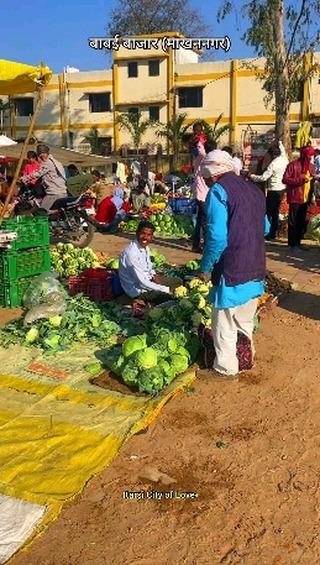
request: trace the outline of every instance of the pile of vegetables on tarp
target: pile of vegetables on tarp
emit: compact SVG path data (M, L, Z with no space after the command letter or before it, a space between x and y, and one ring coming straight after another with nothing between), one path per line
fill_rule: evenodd
M185 372L192 363L196 361L199 349L199 342L196 330L190 323L190 309L180 305L178 301L173 301L151 309L146 321L144 333L129 338L120 346L116 346L107 352L104 361L114 374L121 378L130 388L150 394L157 394L177 376Z
M178 215L174 216L170 214L157 214L153 214L148 218L153 224L155 228L155 237L169 237L177 239L188 239L192 234L194 229L192 219L188 216ZM119 228L124 232L135 233L137 229L140 219L136 218L132 218L119 224Z
M53 315L47 319L43 318L35 320L31 323L26 323L23 317L11 322L0 328L0 340L1 346L6 348L14 344L31 345L52 354L69 349L77 342L88 342L105 347L115 343L118 335L122 333L120 326L114 321L108 318L101 307L81 295L73 297L66 297L66 308L64 313L60 315Z
M99 260L96 254L89 248L79 249L70 244L59 243L51 249L51 261L53 269L58 273L61 278L65 278L78 275L85 270L91 268L95 268L100 266Z

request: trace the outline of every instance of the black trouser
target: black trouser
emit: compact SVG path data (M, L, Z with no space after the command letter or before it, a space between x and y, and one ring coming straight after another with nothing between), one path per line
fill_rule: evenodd
M269 231L268 238L275 239L278 231L279 221L279 211L281 202L283 197L284 191L277 191L273 190L267 192L266 204L266 208L267 216L271 226Z
M200 246L202 236L204 240L205 238L205 217L204 202L197 200L197 215L196 224L193 236L193 248L197 250Z
M306 216L308 207L307 203L303 204L289 204L288 229L288 245L291 247L295 247L300 245L305 231Z

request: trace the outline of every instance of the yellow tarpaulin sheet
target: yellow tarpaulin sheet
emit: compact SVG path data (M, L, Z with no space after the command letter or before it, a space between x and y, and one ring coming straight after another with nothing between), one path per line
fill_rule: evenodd
M82 490L88 480L109 464L127 439L148 425L158 414L166 402L185 386L195 379L195 371L190 372L176 379L162 394L155 398L125 395L88 384L82 389L82 382L76 381L49 383L40 377L13 376L6 374L0 375L0 432L1 436L0 449L0 493L44 506L49 510L38 531L42 530L49 521L57 517L64 502L71 499Z
M40 84L47 84L50 80L53 72L46 66L42 64L35 66L0 59L0 95L8 95L23 94L35 91Z

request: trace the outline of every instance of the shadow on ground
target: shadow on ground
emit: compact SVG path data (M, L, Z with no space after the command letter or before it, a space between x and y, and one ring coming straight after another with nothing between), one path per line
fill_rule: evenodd
M281 307L286 310L311 319L319 321L320 319L320 296L313 294L301 291L293 291L281 298Z

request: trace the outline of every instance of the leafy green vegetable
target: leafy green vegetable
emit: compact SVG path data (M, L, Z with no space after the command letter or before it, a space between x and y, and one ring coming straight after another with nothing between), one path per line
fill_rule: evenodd
M162 372L160 368L154 367L153 369L140 373L139 377L138 386L140 392L144 392L150 394L155 394L159 393L162 389L164 385L164 381Z
M129 357L134 353L142 349L146 348L147 344L146 342L147 336L145 335L137 335L139 336L134 336L129 338L124 342L122 346L122 350L124 357Z
M38 338L39 336L39 332L37 328L33 327L27 332L25 338L26 342L30 344L35 342Z
M157 352L152 347L148 347L148 348L142 350L138 352L137 357L137 363L140 369L144 370L146 369L150 369L156 366L157 364L158 359Z

